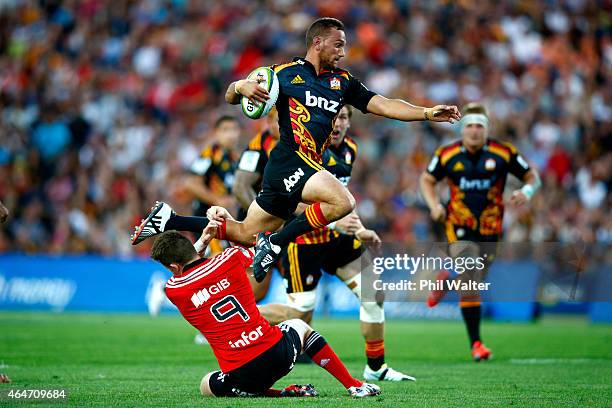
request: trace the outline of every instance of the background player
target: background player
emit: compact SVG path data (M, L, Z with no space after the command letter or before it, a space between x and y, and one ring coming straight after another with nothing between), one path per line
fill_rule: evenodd
M323 272L338 276L357 297L361 300L361 269L364 262L361 258L364 251L361 240L379 245L380 240L375 232L364 227L356 214L352 213L336 222L334 226L335 230L325 227L313 231L299 237L283 251L282 264L287 286L287 304L272 304L259 306L262 315L273 324L289 319L298 318L311 323L316 301L316 289ZM363 375L366 380L375 380L398 381L415 379L391 368L385 363L384 340L384 311L382 303L370 302L362 302L360 308L361 331L365 341L365 352L367 360ZM340 111L334 123L330 146L324 154L325 168L346 186L350 179L352 167L356 160L358 147L355 141L347 135L353 110L347 104Z
M487 253L487 266L484 271L473 270L460 275L457 279L468 280L482 280L486 274L486 270L495 255L494 246L501 236L504 206L503 195L508 173L512 174L526 183L521 189L513 192L510 203L514 205L522 205L529 201L539 187L540 181L537 172L531 168L512 144L488 138L489 120L486 110L482 104L472 103L464 108L461 123L461 131L462 139L439 148L420 179L421 191L430 210L431 218L437 222L444 222L446 234L449 245L449 254L453 257L477 257ZM482 342L480 335L481 301L479 292L460 292L461 311L467 329L473 358L477 361L490 358L491 352ZM450 200L446 208L441 204L435 185L446 177L450 188ZM433 306L438 303L444 292L437 292L431 294L428 303ZM450 276L446 270L439 275L439 279L446 279Z
M280 136L280 132L278 124L278 113L274 107L267 116L266 119L267 128L258 133L250 140L247 148L242 153L235 174L232 192L235 197L242 208L246 211L254 200L261 189L261 184L265 167L268 161L271 152L278 142Z
M213 205L222 205L229 209L233 208L235 203L234 199L231 195L237 156L235 151L240 137L240 127L237 120L234 116L226 115L221 117L215 122L214 129L213 142L204 148L199 157L190 167L190 174L182 185L193 198L193 217L182 216L183 223L202 225L201 229L187 228L181 228L181 224L167 228L189 231L199 234L206 225L205 219L206 211ZM131 244L135 244L162 231L158 228L160 224L164 225L173 210L169 206L164 208L162 203L156 203L148 217L135 230ZM212 253L218 253L224 248L219 241L214 241L210 246Z
M288 321L273 327L259 314L245 270L252 264L253 251L237 247L229 248L213 258L201 258L198 252L203 252L201 246L197 251L188 239L176 231L167 231L156 240L151 251L152 258L164 265L173 275L166 284L166 294L187 321L206 336L220 365L221 370L208 373L203 377L200 387L202 395L223 396L280 396L282 392L269 388L278 380L288 374L293 367L299 354L303 352L337 379L354 398L377 395L381 392L378 386L361 382L351 376L344 365L321 335L314 331L304 322L297 319ZM199 241L202 247L213 238L216 225L213 221L204 231ZM311 387L293 386L288 389L304 393L314 394Z
M432 108L419 107L400 99L389 99L370 91L346 70L337 67L345 53L346 41L343 22L333 18L320 18L311 24L306 34L307 52L305 58L297 58L291 63L274 66L280 84L280 94L276 104L279 116L280 141L272 153L264 174L262 190L250 207L244 222L229 221L219 229L220 238L247 245L252 244L253 236L258 233L254 274L257 280L261 282L269 268L280 256L280 250L300 235L328 224L349 214L355 207L354 198L342 184L322 167L322 155L330 142L329 138L335 117L344 104L350 104L364 112L404 121L430 120L440 122L453 122L461 117L456 106L439 105ZM160 202L137 229L131 241L135 244L166 229L201 231L208 220L175 216L170 207ZM260 103L269 97L256 81L240 80L230 84L226 93L226 102L237 105L243 96ZM292 215L300 202L308 204L306 211L287 223L282 230L271 235L260 233L267 230L275 231Z
M222 205L229 209L233 207L234 201L230 193L234 182L235 163L237 158L236 150L240 135L240 125L234 116L225 115L220 117L215 123L212 143L208 143L202 151L199 158L194 162L190 168L191 175L187 177L185 184L187 190L195 199L193 205L193 213L197 216L204 216L208 208L213 205Z
M264 169L268 161L271 152L278 142L280 135L278 123L278 113L274 107L266 117L267 128L253 137L249 142L247 149L244 150L241 156L235 173L234 184L232 191L241 207L238 219L243 219L250 205L254 200L257 194L261 189L261 184L263 177ZM267 274L263 281L257 282L253 276L249 274L256 301L263 299L267 295L272 274Z

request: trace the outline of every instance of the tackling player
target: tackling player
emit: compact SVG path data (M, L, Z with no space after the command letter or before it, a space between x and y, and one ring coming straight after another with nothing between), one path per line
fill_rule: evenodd
M536 170L532 169L512 144L488 138L489 120L486 110L482 104L472 103L464 107L463 117L460 123L462 139L439 148L436 152L425 172L421 175L420 182L421 191L430 210L431 218L437 222L444 222L450 256L475 258L487 254L487 261L484 270L473 269L458 276L462 280L483 280L489 266L495 255L487 244L494 246L502 234L502 223L504 207L503 195L508 173L512 174L525 183L521 189L513 192L510 203L519 206L528 202L540 186L540 180ZM479 292L475 291L459 292L461 312L467 329L474 360L478 361L488 359L492 353L482 342L480 335L481 301ZM446 207L441 204L436 189L436 184L446 178L450 189L450 200ZM431 293L428 303L432 308L440 301L445 292L437 291ZM443 271L438 276L438 280L447 280L450 275L448 271Z
M439 122L453 122L461 117L456 106L438 105L432 108L419 107L400 99L388 99L369 90L347 71L337 66L345 54L346 39L343 22L326 16L313 22L306 33L307 56L295 58L293 62L273 66L279 81L280 92L276 105L279 115L280 141L272 152L264 173L262 190L249 208L246 219L242 222L230 220L219 229L219 238L247 245L252 245L253 237L257 233L256 254L253 267L255 278L261 282L270 266L280 257L281 249L299 236L344 217L354 209L355 201L346 188L332 175L323 169L323 153L329 144L334 119L344 104L349 104L364 112L404 121L429 120ZM166 229L202 231L208 220L177 216L160 202L138 228L132 238L133 245ZM254 80L240 80L230 84L226 93L226 102L239 105L242 95L260 104L270 97ZM281 231L269 235L260 231L276 231L295 211L300 202L308 204L307 210L287 223Z
M237 247L229 248L213 258L201 258L199 254L214 235L217 225L213 220L204 231L198 243L198 252L187 238L175 231L169 231L161 235L152 246L151 257L163 265L174 274L166 284L165 292L172 303L177 307L184 318L207 338L222 370L210 372L203 377L200 386L201 395L218 396L282 396L288 392L304 396L316 396L313 386L291 386L282 391L271 389L274 383L289 373L300 353L305 353L316 363L335 377L353 397L363 397L377 395L381 392L378 386L362 382L352 377L344 365L322 336L301 320L296 319L287 321L277 326L272 326L259 314L247 276L246 270L252 263L253 251Z
M338 276L357 297L361 300L361 273L363 248L362 241L380 245L380 240L375 232L364 227L356 214L353 213L335 223L334 229L324 227L300 236L283 251L282 263L287 286L287 304L272 304L260 306L260 312L271 323L275 324L288 319L299 318L310 324L316 301L316 289L322 274L322 270L329 274ZM361 331L365 341L365 352L367 360L363 375L366 380L398 381L415 379L391 368L385 363L384 344L384 311L382 303L370 302L362 302L360 308ZM349 182L358 149L354 140L347 135L352 111L349 105L345 105L340 111L334 122L330 146L324 153L324 167L346 186Z

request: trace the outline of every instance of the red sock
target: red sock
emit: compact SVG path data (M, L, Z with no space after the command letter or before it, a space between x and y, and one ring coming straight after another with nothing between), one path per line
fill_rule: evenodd
M345 366L333 350L317 332L313 331L306 341L305 347L305 351L313 361L331 374L347 389L353 386L361 386L363 383L351 376Z

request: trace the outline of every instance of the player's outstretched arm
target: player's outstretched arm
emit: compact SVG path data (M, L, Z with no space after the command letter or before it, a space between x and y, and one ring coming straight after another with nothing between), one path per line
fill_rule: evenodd
M225 98L226 102L230 104L236 105L240 103L240 98L244 96L256 103L265 103L269 98L269 93L263 88L259 86L257 81L248 79L243 79L231 83L226 91Z
M400 99L389 99L380 95L375 95L369 101L367 107L368 112L389 118L405 121L418 121L427 120L437 122L446 122L453 123L461 119L461 115L457 107L453 105L438 105L431 108L416 106Z

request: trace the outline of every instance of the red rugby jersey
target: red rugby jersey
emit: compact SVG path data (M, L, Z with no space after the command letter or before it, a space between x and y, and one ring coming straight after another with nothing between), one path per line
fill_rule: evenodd
M209 342L223 372L228 372L245 364L266 351L279 341L282 335L278 327L270 325L260 314L245 270L251 265L254 254L252 250L232 246L213 258L199 260L188 265L184 274L178 277L174 276L168 280L165 290L167 296L188 322L202 333Z

